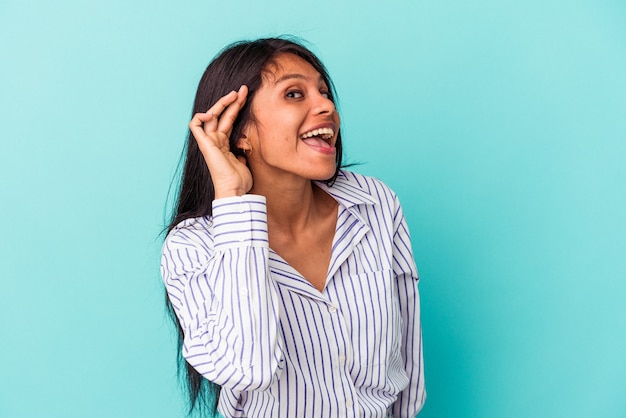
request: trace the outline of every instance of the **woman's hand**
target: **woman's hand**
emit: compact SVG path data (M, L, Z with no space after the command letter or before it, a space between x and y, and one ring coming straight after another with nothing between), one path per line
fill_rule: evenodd
M196 113L188 125L203 155L209 169L213 181L216 199L231 196L240 196L248 192L252 186L252 175L246 165L246 159L242 156L236 156L230 152L229 141L235 119L246 101L248 90L246 86L242 86L237 92L233 91L221 98L205 113Z

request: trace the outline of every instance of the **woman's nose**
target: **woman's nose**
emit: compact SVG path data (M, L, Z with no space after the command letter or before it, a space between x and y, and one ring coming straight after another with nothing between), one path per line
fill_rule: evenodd
M336 109L333 101L325 94L319 93L316 98L317 102L316 103L317 110L319 114L333 114Z

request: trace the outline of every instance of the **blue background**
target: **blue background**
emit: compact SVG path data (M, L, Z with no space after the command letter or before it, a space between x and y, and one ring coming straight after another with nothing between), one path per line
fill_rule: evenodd
M618 0L544 1L481 0L403 1L232 2L111 0L106 2L0 0L0 252L1 296L0 417L181 417L184 402L175 377L174 337L165 315L158 265L168 190L182 147L197 82L210 59L226 44L238 39L292 33L310 41L332 73L340 96L347 162L362 162L355 170L384 179L399 194L408 219L420 272L428 399L420 418L626 417L626 116L626 4Z

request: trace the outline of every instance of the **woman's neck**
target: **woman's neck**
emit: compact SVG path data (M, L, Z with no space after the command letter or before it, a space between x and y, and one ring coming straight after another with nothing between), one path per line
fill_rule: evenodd
M310 180L300 178L287 181L280 181L264 182L255 180L252 188L249 193L266 196L268 223L271 229L279 229L285 233L296 234L315 225L320 218L325 216L333 209L336 203L332 197L318 187Z

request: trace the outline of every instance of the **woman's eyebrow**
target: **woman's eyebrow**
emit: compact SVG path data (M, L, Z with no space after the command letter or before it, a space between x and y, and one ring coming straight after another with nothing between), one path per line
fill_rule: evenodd
M280 83L288 80L295 79L306 80L304 81L310 80L310 78L305 76L305 75L297 73L289 73L283 75L277 79L274 83L276 85ZM322 79L321 74L317 79L321 81Z

